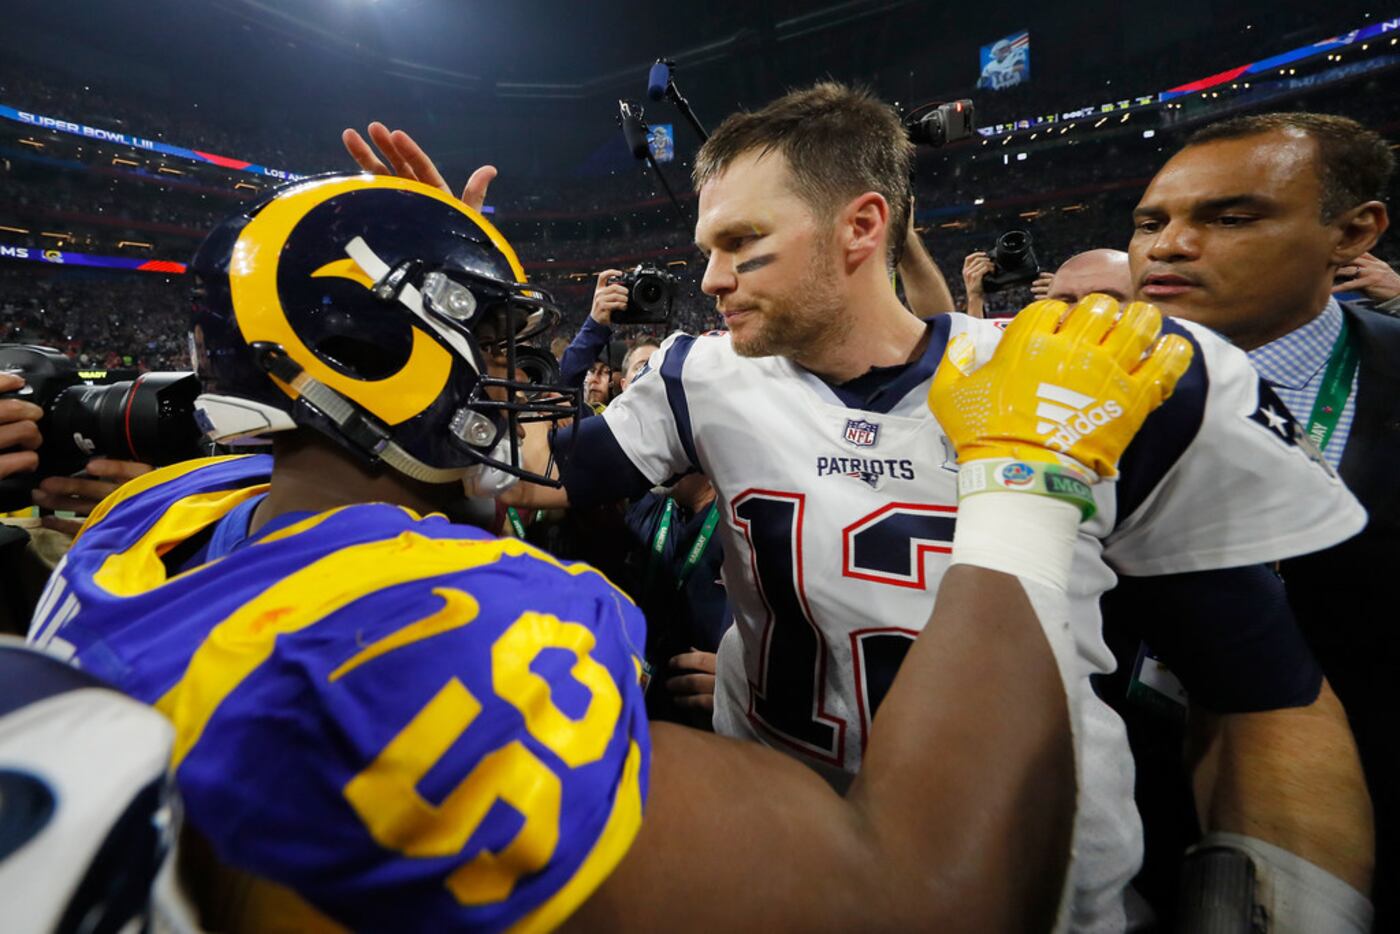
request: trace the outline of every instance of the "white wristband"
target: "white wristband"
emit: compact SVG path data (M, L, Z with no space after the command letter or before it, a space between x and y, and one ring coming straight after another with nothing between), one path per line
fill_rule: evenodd
M1234 833L1217 831L1208 833L1187 853L1214 846L1228 847L1246 853L1254 864L1256 872L1256 904L1263 908L1269 920L1269 930L1275 934L1309 934L1326 931L1330 934L1364 934L1372 929L1373 909L1370 899L1341 879L1305 859L1279 847L1256 838Z
M994 494L969 496L961 499L955 529L951 563L973 565L1022 577L1063 592L1067 590L1074 548L1081 519L1081 510L1070 502L1042 495L1003 492Z

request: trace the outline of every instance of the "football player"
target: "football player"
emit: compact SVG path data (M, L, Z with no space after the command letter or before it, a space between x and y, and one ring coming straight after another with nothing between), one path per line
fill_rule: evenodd
M737 620L718 652L714 726L722 734L759 740L802 759L843 788L858 771L886 688L935 603L956 526L958 467L947 433L924 404L948 341L965 333L986 353L1000 340L997 326L952 314L921 321L900 304L888 281L908 209L909 143L894 111L866 94L823 83L725 121L696 155L694 179L699 195L696 243L709 258L702 285L726 320L726 334L671 337L605 417L578 425L563 474L568 500L586 505L621 498L697 469L711 479L721 503L725 585ZM1322 889L1348 891L1338 929L1353 929L1368 910L1370 805L1344 714L1297 630L1278 581L1260 565L1346 539L1363 527L1364 510L1307 444L1284 407L1241 353L1201 326L1169 321L1164 326L1198 350L1174 398L1150 419L1126 455L1118 482L1095 487L1098 511L1081 529L1070 593L1080 660L1078 741L1085 762L1076 835L1074 924L1082 930L1120 930L1127 924L1124 890L1141 861L1141 828L1132 797L1132 765L1121 720L1093 694L1088 677L1115 665L1102 637L1098 599L1121 574L1161 578L1195 608L1155 650L1219 714L1277 711L1265 728L1308 738L1259 766L1281 778L1273 796L1253 794L1236 809L1202 805L1208 828L1254 837L1300 856ZM1084 398L1046 383L1036 409L1069 444L1111 417ZM427 159L406 136L377 129L394 171L418 171ZM521 506L560 505L558 492L522 485L509 493ZM1218 814L1242 811L1247 821L1216 825ZM388 168L351 146L365 168ZM1263 722L1240 719L1238 730L1254 730Z
M1111 473L1130 437L1186 371L1194 350L1179 335L1162 338L1156 309L1137 305L1117 322L1107 305L1042 303L1017 319L997 352L965 333L952 341L931 402L962 464L962 513L934 615L887 693L862 776L843 799L810 770L763 747L645 720L640 682L644 623L629 599L594 571L431 513L484 484L481 472L531 477L512 449L520 420L577 417L556 388L510 380L516 344L558 316L548 294L527 284L511 247L480 215L439 190L401 178L327 176L293 184L214 230L193 259L202 372L219 388L197 402L208 435L226 442L271 435L273 453L211 458L160 469L128 483L98 506L54 575L32 623L31 638L164 713L174 726L172 763L191 829L186 877L214 929L502 930L707 928L1044 930L1064 923L1069 907L1066 868L1075 797L1078 659L1070 626L1069 577L1078 525L1098 508L1090 484ZM1050 384L1114 418L1066 444L1040 423L1034 397Z

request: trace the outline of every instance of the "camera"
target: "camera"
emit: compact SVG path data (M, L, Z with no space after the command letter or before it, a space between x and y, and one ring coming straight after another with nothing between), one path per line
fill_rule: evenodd
M620 283L628 289L628 303L626 308L613 314L612 321L614 325L667 323L671 318L679 280L675 275L655 264L639 264L622 275L610 278L609 283Z
M975 128L973 103L969 98L945 103L916 108L905 117L904 124L910 140L916 144L938 147L973 136Z
M5 395L34 403L44 410L38 470L33 474L12 476L0 481L0 511L8 511L29 505L29 491L41 477L72 474L81 470L90 458L100 456L139 461L159 466L201 456L201 434L194 418L194 402L202 387L192 372L150 372L102 385L100 381L120 374L103 371L79 372L73 361L57 349L34 345L0 344L0 371L21 375L27 383L18 392Z
M1040 274L1040 268L1032 247L1030 234L1023 230L1014 230L1003 233L988 254L995 268L982 279L982 290L987 293L995 292L1012 286L1030 283Z

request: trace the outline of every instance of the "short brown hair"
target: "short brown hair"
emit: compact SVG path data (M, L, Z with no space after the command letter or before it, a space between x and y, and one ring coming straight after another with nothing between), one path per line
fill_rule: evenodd
M785 157L792 173L794 192L808 204L819 217L829 218L847 200L872 190L886 198L890 212L887 261L893 269L902 253L910 207L913 146L896 112L867 89L828 81L785 95L757 111L734 113L724 120L697 153L692 175L695 191L723 172L739 157L755 150L762 154L775 150Z
M1302 112L1240 116L1206 126L1187 139L1187 146L1219 140L1235 139L1277 132L1303 133L1318 145L1317 164L1321 182L1321 212L1323 221L1330 221L1344 211L1368 201L1384 201L1389 183L1395 167L1395 159L1384 138L1354 120L1336 115Z

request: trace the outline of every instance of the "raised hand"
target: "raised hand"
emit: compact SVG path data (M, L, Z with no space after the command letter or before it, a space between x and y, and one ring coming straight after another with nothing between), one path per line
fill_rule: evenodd
M342 142L349 154L361 169L375 174L394 175L423 182L451 195L451 189L433 161L408 133L402 130L391 130L377 120L368 125L367 132L373 147L356 130L348 128L342 132ZM474 171L459 196L464 204L476 211L482 210L489 186L498 173L494 166L484 165ZM383 159L375 150L376 146Z

